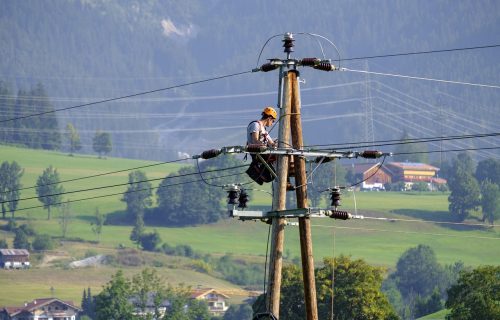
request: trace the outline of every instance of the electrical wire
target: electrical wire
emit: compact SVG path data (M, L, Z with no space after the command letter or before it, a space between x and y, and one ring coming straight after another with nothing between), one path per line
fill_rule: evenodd
M457 235L442 233L435 233L411 231L405 231L385 229L366 228L358 227L345 227L337 226L315 225L311 225L312 227L321 228L347 229L350 230L372 231L377 232L388 232L406 234L428 235L435 236L457 237L458 238L482 239L493 240L500 240L500 237L485 237L477 236Z
M201 178L197 180L195 180L184 182L180 182L180 183L163 186L160 186L135 190L131 190L123 192L116 193L97 196L79 199L62 201L51 205L56 206L66 203L70 203L84 201L91 200L108 197L144 191L149 190L153 190L171 187L190 183L201 182ZM44 205L38 205L40 206L35 206L16 209L14 212L46 207ZM232 174L224 175L206 179L215 179L229 177L239 175L242 173L237 174ZM9 210L5 213L13 212L12 210Z
M406 219L394 218L374 217L364 216L363 219L379 220L383 221L396 222L396 221L407 222L429 223L442 224L459 225L466 226L473 226L490 227L495 228L500 227L500 225L499 224L495 224L473 223L458 222L440 221L425 220L413 219Z
M179 178L194 175L198 175L198 172L189 173L180 175L172 176L168 176L164 178L157 178L125 183L110 185L103 186L76 190L44 195L30 197L11 200L2 201L2 203L6 203L24 201L34 199L50 197L76 193L92 191L105 189L122 186L137 184L141 183L161 180ZM225 168L209 170L204 171L204 173L209 173L230 170L248 166L246 165L237 166Z
M472 151L489 150L493 150L500 149L500 146L496 146L494 147L471 148L455 149L441 150L430 151L410 152L406 152L392 153L392 155L399 155L418 154L427 154L436 153L455 152Z
M38 116L57 112L67 110L79 108L94 105L110 102L116 101L148 94L160 92L173 89L202 83L231 77L245 74L253 72L251 70L245 71L226 75L205 79L187 83L172 86L163 88L136 93L118 97L101 100L97 101L63 108L31 114L24 116L17 117L3 120L0 120L0 124L1 123L23 119Z
M434 142L454 140L458 140L475 138L492 137L496 137L500 136L500 132L493 132L491 133L470 134L466 135L457 135L436 137L420 138L408 138L403 140L401 139L381 140L370 142L362 141L364 142L349 143L327 144L323 144L311 145L303 146L306 148L323 147L330 146L334 147L339 150L344 149L361 148L377 146L387 146L409 144L417 143ZM342 146L347 145L346 147L336 147L338 146Z
M357 73L371 74L376 75L395 77L402 78L418 80L431 81L445 83L465 85L489 88L500 89L500 86L498 85L482 84L466 82L439 79L422 77L410 76L405 75L377 72L362 70L358 70L346 68L342 68L341 71L345 71Z
M369 56L346 58L340 60L342 61L362 60L369 59L382 58L402 56L416 55L425 54L439 53L448 52L461 51L470 50L483 49L500 47L500 44L492 44L494 45L489 45L470 47L455 48L449 49L434 50L424 51L420 51L401 53L389 54Z
M130 168L102 173L93 175L70 179L58 181L58 182L51 183L40 185L41 186L47 186L55 184L70 182L86 179L98 177L112 174L131 171L155 166L167 164L177 162L189 160L191 160L191 158L185 158L181 159L162 162L154 164L141 166ZM8 192L20 191L23 190L32 189L38 187L37 185L34 186L21 188L9 191ZM8 193L6 192L0 192L0 194L4 193Z

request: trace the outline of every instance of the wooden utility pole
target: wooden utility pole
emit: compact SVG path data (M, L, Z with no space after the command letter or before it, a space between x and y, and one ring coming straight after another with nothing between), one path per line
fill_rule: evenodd
M279 319L280 295L282 275L282 265L284 241L285 218L272 218L272 234L271 255L269 265L268 290L266 297L266 304L267 308L273 315ZM284 105L280 108L278 142L278 147L285 147L289 145L290 135L290 119L289 115L291 110L292 84L290 77L288 75L283 77L283 82L280 80L283 84L284 97L283 101ZM277 160L277 180L274 184L273 195L273 203L272 207L274 211L282 210L286 210L286 190L288 170L288 156L280 155ZM280 69L280 77L282 77L281 71ZM281 93L279 98L281 101Z
M312 245L310 219L309 217L301 217L299 220L299 230L304 290L306 310L306 320L318 320L318 316L316 292L314 272L314 265ZM291 121L292 147L300 151L303 147L303 141L301 121L301 112L300 89L298 78L298 71L290 72L289 73L292 82ZM294 156L296 193L297 201L297 208L307 208L307 182L305 158L298 156Z

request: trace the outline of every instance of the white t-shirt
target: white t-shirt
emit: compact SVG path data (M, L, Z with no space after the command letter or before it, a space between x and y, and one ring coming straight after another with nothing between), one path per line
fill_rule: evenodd
M253 121L248 125L247 130L247 142L248 144L252 144L252 133L257 132L259 132L258 139L262 144L267 145L267 143L273 140L270 138L268 133L263 125L261 125L259 121Z

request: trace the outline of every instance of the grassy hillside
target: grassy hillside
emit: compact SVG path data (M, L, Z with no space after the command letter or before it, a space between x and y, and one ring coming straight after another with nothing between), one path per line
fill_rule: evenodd
M354 212L355 200L358 212L368 218L361 220L338 221L327 218L313 220L312 227L315 261L320 264L322 257L343 254L365 259L370 263L392 268L401 254L406 250L419 244L427 244L433 248L440 263L452 263L460 260L471 266L500 263L498 247L500 236L498 228L475 227L438 223L452 220L447 211L447 194L435 193L424 193L361 192L343 195L343 208ZM188 244L196 251L216 255L228 253L264 263L269 226L261 222L245 222L227 219L216 224L181 228L146 227L151 230L155 228L160 234L163 241L171 245ZM56 274L53 268L34 269L20 272L0 271L0 287L9 288L8 295L0 293L0 305L17 301L28 287L36 296L47 295L46 291L52 286L69 298L79 300L84 286L91 286L96 294L117 268L84 269L85 277L80 277L80 271L70 270L58 270ZM34 186L37 176L50 164L57 168L63 180L146 165L152 162L110 158L104 160L89 156L78 156L70 157L65 154L0 146L0 162L16 160L25 170L22 182L24 187ZM75 217L69 226L68 237L77 237L87 240L96 240L88 221L98 207L102 213L119 215L125 207L119 195L110 197L72 203L71 207ZM98 253L115 253L118 246L133 247L129 239L131 226L105 225L99 246L83 243L73 244L66 242L58 251L65 251L70 260L83 259L89 250ZM176 259L161 263L169 268L158 268L172 281L221 287L227 285L212 277L194 272ZM46 210L41 208L16 212L16 217L32 224L38 232L61 236L61 230L57 219L58 211L54 210L53 219L48 222ZM127 171L106 176L63 184L67 191L127 182ZM284 255L288 260L300 256L298 228L291 226L286 229ZM145 169L149 178L160 178L179 168L183 164L166 164ZM97 190L65 196L65 199L77 199L111 193L123 192L127 187L123 186L105 190ZM250 205L268 205L270 198L266 193L255 192ZM19 208L41 205L37 199L20 203ZM22 190L22 198L36 195L34 189ZM12 234L0 230L0 237L12 242ZM64 277L55 276L58 280L51 285L49 279L62 272ZM392 222L370 219L374 217L392 218ZM468 223L478 223L477 219L470 219ZM154 259L144 265L155 265ZM136 272L139 268L132 268L128 272ZM181 265L180 271L174 270ZM79 279L68 281L74 277Z

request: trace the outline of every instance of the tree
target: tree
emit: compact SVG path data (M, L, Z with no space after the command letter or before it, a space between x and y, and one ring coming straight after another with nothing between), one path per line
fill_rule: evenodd
M349 257L341 256L335 259L325 258L323 262L324 266L316 270L316 281L318 304L318 319L331 319L332 283L332 270L334 270L335 278L333 308L334 312L333 319L337 320L360 319L397 319L397 316L390 306L386 297L380 290L383 278L383 269L368 265L364 260L353 260ZM300 269L294 265L283 267L280 309L280 318L291 320L299 320L304 319L305 309L302 278ZM265 306L264 295L261 295L253 305L254 313L262 312Z
M2 202L2 218L5 219L6 212L7 207L11 213L11 218L14 219L14 214L18 204L20 192L22 186L20 182L22 176L24 172L17 162L15 161L9 164L6 160L0 167L0 202Z
M130 235L130 240L134 242L139 246L141 242L141 238L145 232L145 228L143 218L139 215L136 219L135 223Z
M131 220L135 220L139 217L144 218L144 213L146 208L152 205L152 189L151 191L152 185L147 179L146 175L143 171L137 170L129 173L129 185L121 200L127 204L127 212Z
M442 268L438 263L434 252L431 247L424 245L418 245L417 247L408 249L407 251L402 254L397 263L395 272L389 277L396 279L398 288L405 299L417 295L425 297L431 294L436 286L439 286L439 280L443 272ZM440 287L439 289L444 292L445 288Z
M223 320L252 320L253 314L252 307L246 304L241 304L243 305L230 305L228 309L224 314Z
M31 247L28 237L28 236L24 230L20 228L19 228L15 230L15 235L13 243L13 247L16 249L25 249L29 250Z
M65 136L67 140L69 145L70 155L72 156L74 152L78 151L82 148L80 138L80 136L75 127L70 123L68 123L66 127L66 129Z
M171 305L166 314L164 319L175 320L188 320L192 319L201 320L209 320L210 316L208 312L208 308L206 302L190 298L191 294L191 290L189 287L185 287L181 285L181 286L175 288L173 287L167 287L167 298Z
M161 238L157 230L153 231L155 232L148 233L144 233L140 236L140 240L139 241L143 249L149 251L156 251L161 242Z
M154 269L145 268L140 274L133 276L131 284L131 288L134 300L135 307L143 314L147 314L147 320L148 319L160 319L162 314L161 309L162 303L167 299L167 289L164 284L164 280L160 277ZM149 303L152 303L153 309L153 314L148 314L147 311Z
M59 208L60 213L59 218L59 223L61 227L62 235L63 238L66 238L68 227L72 220L72 214L70 205L69 201L65 201L67 202L61 204Z
M426 152L428 148L425 144L421 143L413 143L409 140L410 138L409 134L405 131L400 139L401 143L396 145L394 149L394 153L393 160L399 162L407 162L428 163L428 154L424 152Z
M0 239L0 249L8 249L8 244L6 239Z
M448 299L445 304L451 311L447 318L451 320L496 319L500 319L500 289L500 266L481 266L469 272L463 272L460 276L457 283L448 290Z
M451 174L448 178L448 184L451 192L448 198L449 204L449 212L457 216L460 221L464 220L469 216L469 211L476 208L480 203L480 190L477 181L473 175L474 170L472 160L469 155L465 153L461 153L454 160L452 165Z
M99 158L102 158L102 154L106 154L111 153L112 149L111 137L109 133L97 131L93 139L93 149L99 156Z
M82 311L83 309L82 315L86 316L91 319L95 319L94 305L94 301L92 296L90 287L88 287L86 291L85 288L83 291L81 305Z
M54 243L51 236L47 234L38 234L40 235L36 235L32 243L32 248L35 250L52 250L54 247Z
M134 319L133 312L133 307L129 300L132 292L131 288L131 284L129 280L125 278L122 270L119 270L105 286L101 292L94 298L96 320L130 320Z
M487 220L490 224L494 224L495 220L500 217L500 186L491 182L487 179L482 182L481 188L481 203L483 215L483 221Z
M62 198L61 193L65 192L63 188L60 184L60 180L59 175L56 169L50 166L43 171L42 175L38 177L36 186L36 190L38 197L39 201L43 203L43 207L48 210L48 221L51 217L51 207L60 205Z
M475 176L479 183L483 183L485 180L489 180L495 184L500 185L500 160L496 159L487 159L479 162L475 172Z
M106 216L105 215L100 213L98 209L99 208L96 208L95 213L93 220L92 222L91 220L91 227L93 232L97 237L97 241L100 242L100 237L102 232L102 228L106 220Z
M162 180L157 191L157 195L158 207L155 211L155 218L158 223L162 223L168 225L190 225L216 222L225 214L220 205L227 195L221 188L213 187L236 182L234 178L220 178L221 175L232 175L236 176L242 174L244 170L241 161L232 156L221 156L216 158L204 161L199 166L202 176L206 183L201 182L195 183L186 183L185 179L179 176L198 174L198 168L186 167L181 168L177 173L170 174L166 178Z

